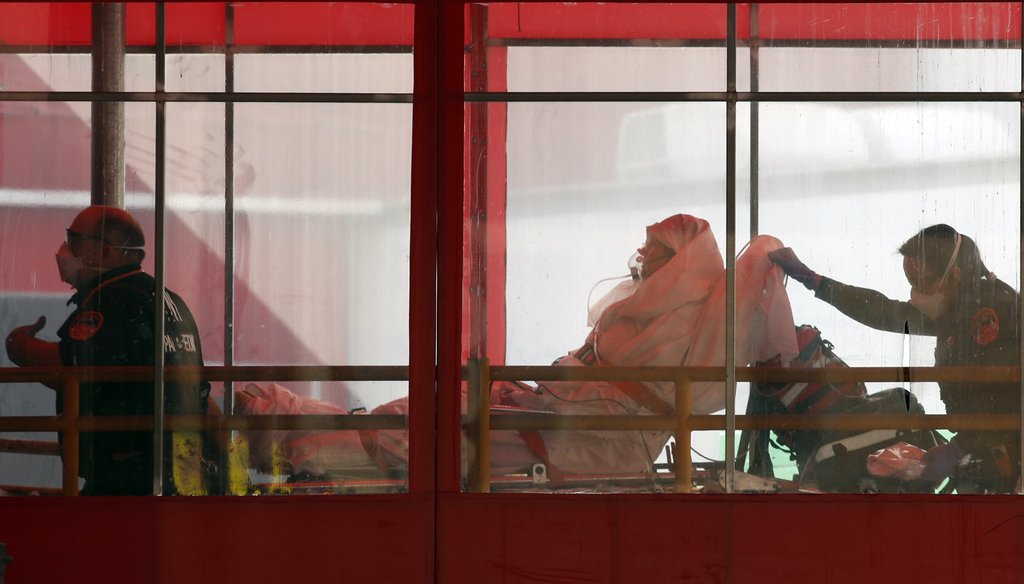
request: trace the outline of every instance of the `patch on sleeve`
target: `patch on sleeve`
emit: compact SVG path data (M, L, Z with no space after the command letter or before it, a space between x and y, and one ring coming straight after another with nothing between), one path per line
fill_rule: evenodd
M103 324L104 318L101 313L93 311L88 311L76 315L68 327L68 334L70 338L76 341L84 341L90 339L99 331Z
M999 321L997 313L991 308L986 307L975 313L971 318L971 324L973 331L973 339L980 345L985 346L991 343L997 339L999 334Z

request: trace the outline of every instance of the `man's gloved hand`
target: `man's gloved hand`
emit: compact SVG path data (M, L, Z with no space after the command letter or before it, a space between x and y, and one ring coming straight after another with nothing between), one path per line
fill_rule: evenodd
M36 334L45 326L46 320L45 316L41 316L34 324L17 327L10 332L6 339L6 349L9 359L18 366L51 366L60 364L59 350L56 343L44 341L35 338Z
M786 247L768 253L768 257L784 271L788 276L802 284L810 290L816 290L820 282L820 276L813 271L802 262L791 248Z
M953 475L962 459L967 455L955 441L946 444L938 445L927 450L922 459L925 466L920 478L931 481L937 481Z

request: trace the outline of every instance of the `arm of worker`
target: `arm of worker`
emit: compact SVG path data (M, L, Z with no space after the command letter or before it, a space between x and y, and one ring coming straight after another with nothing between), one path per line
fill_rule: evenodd
M867 326L883 331L924 335L935 335L934 322L909 303L891 299L874 290L847 285L816 273L799 260L794 251L787 247L769 253L769 257L789 276L814 292L816 297L827 302L849 317Z
M45 316L40 316L35 323L18 327L12 330L6 338L6 351L10 360L17 365L23 367L53 367L62 365L58 343L46 341L36 338L36 334L45 326L46 320ZM49 388L59 391L61 386L46 384Z
M62 364L57 343L45 341L36 338L36 334L45 326L46 320L45 316L41 316L34 324L17 327L10 332L6 339L6 348L7 354L11 361L20 367L31 367L58 366Z
M847 285L823 276L815 292L816 297L827 302L849 317L867 326L883 331L921 335L935 335L935 326L933 321L908 302L893 300L874 290Z
M768 252L769 259L781 268L786 275L800 283L810 290L815 291L820 284L822 277L813 271L800 260L792 248L785 247Z

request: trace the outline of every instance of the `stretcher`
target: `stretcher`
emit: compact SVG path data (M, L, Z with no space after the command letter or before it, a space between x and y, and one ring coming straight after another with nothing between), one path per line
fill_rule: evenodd
M652 473L624 474L592 474L566 475L556 484L544 479L543 465L539 464L529 472L491 477L490 492L522 493L605 494L671 493L675 491L675 475L667 465L662 465ZM360 479L349 478L326 481L296 481L255 483L252 488L253 494L268 495L379 494L394 494L407 492L407 484L404 478L381 479L364 478ZM741 472L735 472L735 493L822 493L820 490L800 486L797 482L760 477ZM717 494L725 492L725 467L723 462L692 462L693 494Z
M848 461L862 461L871 452L887 444L908 440L927 445L930 433L920 433L915 437L892 430L872 430L843 436L826 436L809 457L798 478L789 480L736 471L733 491L740 493L896 492L929 492L934 486L923 482L911 483L869 477L861 470L849 468ZM545 464L537 462L524 471L490 476L491 492L541 492L569 494L650 493L670 493L676 490L674 441L666 447L667 461L655 464L649 473L570 473L561 475L557 481L550 480ZM247 493L261 495L364 494L405 493L408 487L404 469L384 471L375 466L351 467L322 476L290 472L277 476L259 472L258 465L246 470L252 478ZM721 461L700 461L691 463L692 493L725 493L725 463ZM0 496L60 496L61 488L18 485L0 485ZM49 446L34 442L28 445L34 454L57 455L56 443ZM496 411L503 413L527 413L523 410L501 406ZM12 442L6 445L8 450L18 449L26 444ZM321 431L327 436L341 432Z

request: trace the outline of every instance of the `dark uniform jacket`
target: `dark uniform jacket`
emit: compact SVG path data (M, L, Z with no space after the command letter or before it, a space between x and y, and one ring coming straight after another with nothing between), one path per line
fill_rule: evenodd
M136 264L107 271L89 285L82 288L68 301L78 306L58 331L61 358L64 366L154 366L154 336L155 280ZM151 494L153 482L153 440L150 432L86 432L80 436L80 475L87 480L82 494ZM80 389L80 411L82 416L151 416L153 412L153 383L91 382L86 370ZM164 348L166 365L203 365L200 338L195 321L184 301L169 289L162 295L165 308ZM167 414L205 414L209 387L205 382L191 383L167 383L165 387L165 410ZM170 440L165 440L165 493L174 494L170 460ZM58 412L63 409L58 397Z
M909 303L890 299L876 291L846 285L824 277L815 294L858 322L880 330L936 337L935 366L1016 366L1020 359L1020 339L1018 310L1019 294L1002 281L981 279L973 292L961 290L951 310L933 321ZM1020 412L1020 389L1016 383L990 383L960 381L940 383L941 396L949 414L993 413L1016 414ZM981 449L1004 444L1012 459L1017 459L1018 442L1016 432L964 432L959 432L958 439L965 451L987 456Z

